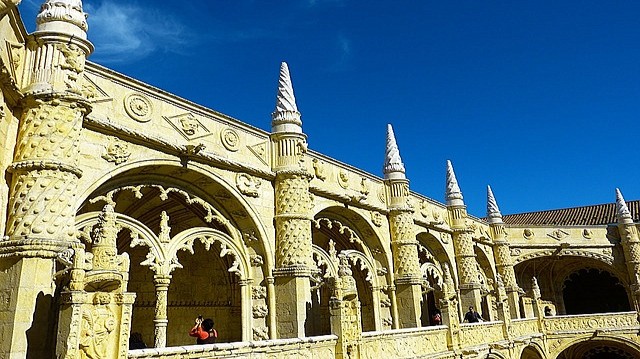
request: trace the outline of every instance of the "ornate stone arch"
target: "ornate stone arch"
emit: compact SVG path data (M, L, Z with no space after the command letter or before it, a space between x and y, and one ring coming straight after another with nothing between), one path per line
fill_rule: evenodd
M232 266L227 270L238 276L240 280L247 280L250 275L250 266L247 254L239 238L233 238L222 232L214 229L203 227L198 228L192 228L181 232L174 236L171 241L167 246L167 255L173 263L179 264L177 258L178 251L187 251L193 254L194 252L193 246L195 241L198 240L205 245L206 251L210 250L211 246L216 243L220 246L220 257L230 256L232 259ZM174 266L171 270L178 267Z
M535 341L531 341L527 346L522 347L518 354L518 358L522 358L522 356L525 350L529 349L535 352L539 357L543 359L547 358L546 352L543 346L539 343Z
M158 159L145 159L126 163L110 169L104 173L96 180L83 189L81 194L77 197L78 201L76 207L76 211L87 201L89 196L102 186L116 178L124 174L143 168L155 169L165 166L176 170L183 169L192 171L208 179L223 188L230 196L230 198L237 202L246 214L253 228L238 228L243 233L239 234L248 242L252 242L257 241L262 249L262 254L264 258L265 268L273 268L274 262L273 253L274 253L265 223L245 197L240 192L237 187L230 183L224 178L211 171L207 166L194 162L189 162L185 164L178 160ZM121 184L126 185L126 181ZM265 273L266 277L270 273ZM198 187L191 186L193 189Z

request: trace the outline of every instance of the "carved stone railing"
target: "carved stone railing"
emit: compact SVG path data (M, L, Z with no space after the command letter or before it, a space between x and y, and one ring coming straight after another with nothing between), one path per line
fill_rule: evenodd
M282 339L259 341L226 343L202 345L195 345L176 347L132 350L128 352L128 358L133 359L151 358L158 359L191 358L210 359L217 358L258 358L271 357L275 355L279 358L291 357L328 358L334 358L337 339L335 335L322 336L306 338Z
M640 325L638 321L638 314L635 312L609 313L547 317L543 319L544 327L547 334L582 333L587 333L599 330L617 330L631 330L640 329Z
M518 319L512 320L510 326L509 331L513 338L517 338L529 336L539 333L538 320L537 318L528 318L526 319Z
M365 359L384 358L415 358L428 353L447 352L447 332L448 328L445 326L433 326L424 328L391 330L380 332L369 332L363 333L360 350L361 358Z
M499 321L494 322L490 322L467 324L460 324L460 347L470 347L504 340L503 322Z

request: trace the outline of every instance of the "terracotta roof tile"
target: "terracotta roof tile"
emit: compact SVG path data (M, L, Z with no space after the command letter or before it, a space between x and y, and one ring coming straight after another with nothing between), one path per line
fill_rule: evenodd
M616 208L615 203L602 204L562 209L506 215L503 216L503 220L506 224L517 225L604 225L617 223L616 216ZM640 221L640 200L626 202L635 223Z

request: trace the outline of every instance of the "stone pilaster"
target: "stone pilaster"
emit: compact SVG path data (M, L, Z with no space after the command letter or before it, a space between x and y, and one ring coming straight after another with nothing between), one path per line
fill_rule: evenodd
M640 238L636 224L633 221L630 212L622 195L619 189L616 189L616 200L618 228L621 238L621 245L622 245L631 288L633 295L634 309L640 312Z
M478 275L478 267L473 247L472 232L466 225L467 215L466 206L463 201L463 197L461 192L450 161L447 161L447 175L446 198L447 210L452 231L452 239L454 247L459 282L460 298L463 308L472 306L478 311L481 307L481 286Z
M413 228L413 211L407 204L409 197L409 182L405 176L405 170L391 125L388 125L387 132L386 155L383 170L389 201L388 205L391 242L394 264L394 277L395 277L398 318L400 328L414 328L420 326L422 291L421 285L422 281L418 257L417 242Z
M11 278L0 285L0 291L9 290L13 295L2 323L9 323L0 329L1 344L0 357L40 356L39 345L56 339L53 331L48 331L37 342L25 338L25 332L34 328L47 328L55 319L48 314L56 311L50 307L56 286L51 279L57 254L77 241L75 227L75 210L78 179L82 174L77 165L79 154L78 143L84 117L91 109L83 94L81 81L86 57L94 50L91 43L86 40L86 15L82 10L81 1L45 1L36 20L37 28L28 42L25 66L30 65L26 89L24 95L13 162L10 167L11 179L6 232L8 238L0 243L1 266L7 269ZM18 1L3 1L3 7Z
M440 308L442 315L443 324L448 327L447 342L449 350L456 350L460 348L460 320L458 308L458 301L455 289L455 285L448 264L443 264L443 297L440 301Z
M493 251L498 273L504 282L504 288L510 310L510 315L511 319L516 319L520 318L519 297L519 288L517 284L509 243L506 238L505 226L499 209L491 188L487 186L487 218L490 228L490 234L493 241Z
M274 271L277 321L276 329L278 338L304 337L307 306L310 301L310 277L312 240L310 210L311 202L309 183L312 177L300 164L306 148L306 136L302 132L300 116L296 104L287 63L282 63L275 111L272 115L272 168L276 172L275 189L276 267Z

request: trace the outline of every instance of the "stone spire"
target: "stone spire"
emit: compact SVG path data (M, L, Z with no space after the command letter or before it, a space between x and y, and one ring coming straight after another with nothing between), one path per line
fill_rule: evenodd
M632 223L633 221L629 210L624 199L620 190L616 187L616 216L619 222L626 223Z
M63 33L86 40L88 27L87 20L87 14L83 12L82 4L82 0L46 0L42 5L39 13L36 18L36 32L44 32Z
M383 169L384 177L386 179L405 179L405 169L404 165L400 156L399 148L398 148L392 126L393 125L389 124L387 126L387 137L386 146L385 161Z
M302 133L302 126L301 115L297 107L288 66L286 62L282 62L281 65L277 96L275 110L272 114L272 132L287 132Z
M491 188L490 186L487 186L487 222L490 224L498 224L503 223L502 216Z
M447 159L446 191L446 204L449 206L464 206L463 196L458 184L451 161Z

